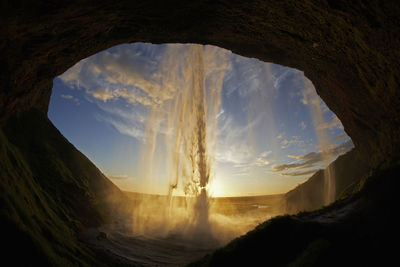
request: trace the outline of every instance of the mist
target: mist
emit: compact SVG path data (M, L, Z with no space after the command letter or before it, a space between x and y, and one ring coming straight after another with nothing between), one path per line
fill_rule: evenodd
M272 216L279 213L277 209L278 203L274 203L274 210L259 199L247 204L235 203L223 198L211 198L209 191L211 182L216 178L216 153L218 126L222 89L225 72L231 68L228 51L222 51L215 47L196 45L170 45L164 53L157 76L164 77L159 88L174 88L168 98L158 104L149 106L143 144L141 150L140 174L150 193L153 187L161 187L157 184L160 179L169 179L169 184L164 187L164 195L132 194L135 203L132 214L132 233L138 235L168 238L174 236L198 245L217 247L245 233ZM247 135L251 138L252 134L250 130ZM255 106L252 114L257 113ZM256 105L260 108L261 103Z

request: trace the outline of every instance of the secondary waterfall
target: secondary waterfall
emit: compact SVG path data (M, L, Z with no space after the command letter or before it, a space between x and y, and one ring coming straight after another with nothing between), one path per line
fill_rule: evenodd
M331 154L330 150L332 144L328 135L326 128L321 126L325 123L323 116L323 110L320 99L312 85L309 80L304 80L306 89L303 91L304 97L309 104L312 119L319 144L319 148L322 162L324 166L324 185L323 189L324 195L324 205L328 205L335 201L336 193L335 176L333 167L328 167L331 159L333 155Z

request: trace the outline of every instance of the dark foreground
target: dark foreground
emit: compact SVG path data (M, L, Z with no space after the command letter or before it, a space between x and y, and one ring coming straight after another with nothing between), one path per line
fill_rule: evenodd
M400 169L400 163L396 162L389 166L383 166L365 181L361 182L359 186L361 190L351 197L338 201L322 210L290 216L277 217L262 224L247 234L233 241L225 247L217 250L213 253L194 263L189 266L391 266L398 261L396 244L399 237L398 220L395 219L398 208L393 199L397 194L400 183L398 176Z

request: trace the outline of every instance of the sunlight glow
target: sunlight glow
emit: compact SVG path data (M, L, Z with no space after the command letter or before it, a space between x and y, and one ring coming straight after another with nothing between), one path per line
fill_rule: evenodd
M54 88L49 110L49 117L65 136L90 158L115 183L123 189L129 191L167 195L171 188L175 188L176 170L181 176L190 163L181 155L189 155L182 144L184 132L178 133L176 125L180 112L186 109L185 114L192 112L182 104L191 102L182 94L190 85L191 58L184 55L197 45L156 45L137 43L116 46L79 62L54 81ZM275 194L284 193L304 181L316 171L353 147L338 119L319 98L312 84L300 71L235 55L227 50L210 46L198 46L203 51L205 98L205 111L207 115L206 138L207 156L210 166L210 185L206 186L212 196L229 196ZM189 180L178 179L175 194L184 195L184 189ZM187 131L186 138L190 138L194 121L189 119L179 127ZM196 191L201 191L203 184Z

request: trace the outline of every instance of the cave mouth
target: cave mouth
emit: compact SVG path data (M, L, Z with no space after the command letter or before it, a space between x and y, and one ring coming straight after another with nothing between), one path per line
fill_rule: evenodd
M170 238L183 233L200 242L206 236L206 243L213 248L243 234L268 218L285 212L282 204L283 194L305 181L319 169L323 169L340 155L350 150L353 146L341 123L318 96L311 82L298 70L236 55L222 48L189 44L167 44L159 45L136 43L116 46L81 61L54 80L48 116L61 133L95 163L107 177L131 197L134 215L129 219L130 227L123 229L133 237L125 246L137 246L138 236L162 237L158 244L176 239ZM335 189L330 181L335 175L327 171L323 190L326 197L324 204L328 204L335 200ZM113 233L109 238L119 239L114 227L104 227L104 232ZM206 213L198 211L206 208ZM209 224L208 230L202 227Z

